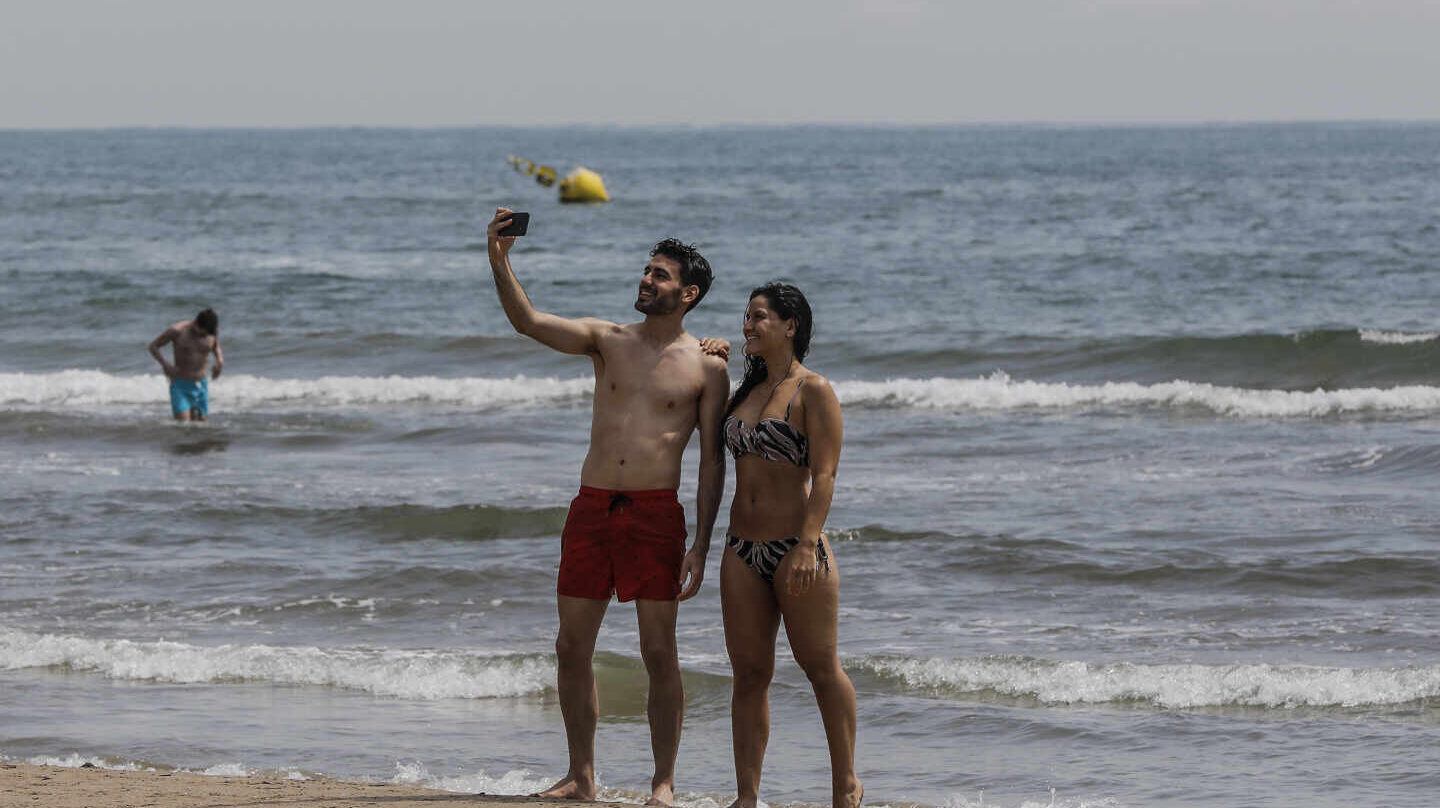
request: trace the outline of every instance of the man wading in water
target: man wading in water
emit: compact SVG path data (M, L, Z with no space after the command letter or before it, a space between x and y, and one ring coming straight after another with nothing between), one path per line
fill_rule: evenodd
M622 325L594 318L568 319L534 309L511 267L508 254L516 238L498 235L510 221L512 211L500 207L487 229L489 258L500 301L515 330L560 352L588 356L594 365L595 383L589 450L581 470L580 491L571 504L563 532L558 583L557 687L568 741L570 767L565 777L539 797L595 800L594 748L599 706L592 663L596 637L613 592L622 602L635 600L642 658L649 678L648 713L655 764L650 803L668 805L674 800L674 769L683 719L684 697L675 639L678 603L699 591L724 482L725 461L718 437L730 385L724 358L710 354L682 327L685 314L703 298L713 280L709 264L693 247L669 238L655 245L641 275L635 307L645 319ZM697 426L701 435L696 538L686 553L686 515L676 496L683 452Z
M178 421L205 421L208 414L208 386L206 371L209 355L213 351L216 361L211 375L217 379L221 374L224 362L218 338L218 317L212 309L207 308L191 320L180 321L169 327L148 344L148 351L160 364L170 383L170 395L173 417ZM173 363L165 360L160 348L169 343L173 343Z

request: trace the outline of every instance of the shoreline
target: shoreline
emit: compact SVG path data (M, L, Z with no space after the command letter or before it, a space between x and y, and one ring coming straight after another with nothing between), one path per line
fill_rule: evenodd
M156 808L226 808L272 804L301 808L348 808L371 805L397 808L442 805L452 808L538 808L575 803L533 797L460 793L382 782L351 782L318 777L301 780L272 775L240 776L217 776L177 772L117 770L94 767L66 767L0 762L0 808L18 808L42 805L48 808L128 808L132 806L152 806ZM620 806L624 803L596 802L587 805Z

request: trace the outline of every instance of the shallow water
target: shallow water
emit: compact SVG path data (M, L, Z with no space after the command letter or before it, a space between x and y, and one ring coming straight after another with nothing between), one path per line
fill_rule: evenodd
M1440 331L1432 317L1438 126L1313 125L1170 128L332 130L0 132L0 688L0 754L13 759L215 770L298 770L512 794L540 788L564 772L564 738L553 690L554 566L589 427L589 365L513 336L492 293L482 227L496 203L534 212L514 263L539 307L627 321L647 247L666 234L700 242L719 278L688 327L736 341L747 290L777 276L805 287L818 314L810 366L832 378L845 410L847 441L829 527L842 570L842 656L860 694L859 770L877 805L1427 805L1440 782L1440 561L1432 500L1440 469ZM688 805L727 804L732 797L727 665L718 619L718 544L702 595L682 608L679 637L689 701L678 783ZM631 606L614 605L601 635L600 779L611 795L638 799L649 777L643 679ZM782 639L763 797L772 804L825 804L828 762L813 700ZM164 385L143 347L163 327L209 304L221 313L227 373L211 386L215 418L203 427L168 423ZM509 153L603 172L614 203L567 208L504 164Z

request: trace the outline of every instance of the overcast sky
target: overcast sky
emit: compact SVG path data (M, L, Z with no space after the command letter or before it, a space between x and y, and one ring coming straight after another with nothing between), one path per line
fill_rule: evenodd
M565 124L1120 122L1440 119L1440 0L716 0L690 3L674 0L243 0L144 0L120 1L7 0L0 28L0 128L137 126L233 126Z

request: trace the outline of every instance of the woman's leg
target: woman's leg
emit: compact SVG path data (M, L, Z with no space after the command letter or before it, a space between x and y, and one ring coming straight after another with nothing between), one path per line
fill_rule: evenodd
M785 585L789 566L798 553L792 549L781 563L775 577L774 589L794 657L811 682L823 722L831 759L832 775L832 805L836 808L856 808L863 797L863 788L854 771L854 751L856 731L856 701L853 686L838 660L838 601L839 575L834 554L829 552L829 570L822 566L814 584L802 595L787 594Z
M768 688L774 671L775 645L779 621L779 613L771 587L743 562L728 546L722 549L721 594L726 643L732 668L732 733L737 785L737 799L731 808L754 808L758 800L758 789L769 732Z

